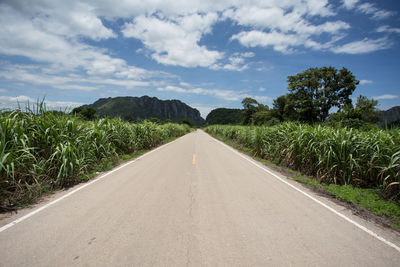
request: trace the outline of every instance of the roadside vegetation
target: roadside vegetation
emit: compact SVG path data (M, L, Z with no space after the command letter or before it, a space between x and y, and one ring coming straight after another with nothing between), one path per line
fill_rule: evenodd
M212 134L229 138L246 147L251 149L254 155L301 172L307 175L313 175L321 182L346 185L350 184L361 187L381 187L386 189L389 197L400 198L399 182L400 168L400 130L377 130L365 131L343 128L324 127L320 125L310 125L298 123L288 122L271 127L265 126L222 126L218 125L208 126L205 130Z
M41 105L36 111L23 112L19 110L0 113L0 210L7 210L30 203L42 194L53 190L70 186L89 179L98 172L111 167L121 160L128 159L141 151L150 149L190 131L190 127L186 124L175 124L171 123L159 124L147 121L134 124L115 118L95 119L90 112L85 112L91 116L82 116L78 114L70 115L63 112L46 111ZM93 119L88 121L88 117Z
M280 96L273 100L272 107L260 103L255 99L247 97L242 100L243 109L239 110L219 108L210 112L206 120L207 125L219 124L266 125L270 126L279 124L283 122L300 122L313 125L318 124L336 127L343 127L368 130L372 128L375 129L386 125L382 118L382 112L377 109L378 101L373 99L369 99L362 95L358 96L354 104L351 97L359 82L351 72L345 68L338 70L332 67L323 67L321 68L311 68L302 72L292 76L288 76L288 93Z

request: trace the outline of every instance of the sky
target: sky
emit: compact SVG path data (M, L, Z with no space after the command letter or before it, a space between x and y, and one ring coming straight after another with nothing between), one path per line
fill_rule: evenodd
M0 5L0 109L11 109L44 99L49 109L70 109L79 105L92 103L100 98L120 96L153 96L163 99L178 99L199 110L204 119L212 109L219 107L240 108L242 98L251 97L271 107L275 98L288 92L287 76L294 75L312 67L332 66L338 69L345 67L351 71L360 82L352 96L355 100L360 94L379 101L378 108L384 110L400 104L400 0L249 0L245 1L225 0L128 0L124 1L102 0L57 1L51 0L1 0Z

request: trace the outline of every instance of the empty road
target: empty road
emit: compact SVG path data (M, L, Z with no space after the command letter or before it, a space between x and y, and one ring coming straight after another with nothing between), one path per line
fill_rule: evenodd
M61 192L30 210L26 210L0 221L1 227L40 207L46 207L39 212L0 232L0 266L257 266L400 266L399 235L379 227L352 215L350 211L308 191L294 182L288 181L289 185L267 172L257 163L225 146L200 130L183 137L103 177L74 193L66 195L82 185L73 188L66 192ZM349 218L349 221L323 205L328 206ZM311 198L290 186L291 184L315 198ZM68 196L54 204L47 205L62 196ZM367 233L361 226L367 227L372 233ZM384 239L379 241L375 233Z

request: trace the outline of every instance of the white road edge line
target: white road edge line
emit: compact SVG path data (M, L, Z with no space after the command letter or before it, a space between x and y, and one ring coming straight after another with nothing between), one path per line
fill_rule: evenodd
M101 180L107 176L133 163L150 154L179 140L182 137L180 137L175 140L158 147L146 153L141 156L126 163L112 170L77 188L72 191L53 201L17 219L5 225L0 228L0 233L13 226L23 221L36 214L49 207L66 198L83 189L88 186Z
M294 189L327 209L345 220L367 233L381 241L387 245L391 247L400 252L400 247L377 234L371 230L363 226L341 213L329 206L302 190L293 185L266 168L266 167L259 165L260 163L256 162L256 161L245 156L241 153L231 147L220 141L210 135L215 141L221 144L238 155L251 163L261 169L278 179L280 181Z

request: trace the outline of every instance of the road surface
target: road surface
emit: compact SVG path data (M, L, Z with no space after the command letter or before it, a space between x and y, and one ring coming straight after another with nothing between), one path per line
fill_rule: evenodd
M200 130L183 137L117 170L54 204L47 205L52 201L67 194L82 185L58 194L36 208L45 207L41 211L0 232L0 266L232 266L400 266L400 252L396 248L400 243L399 235L372 224L352 215L350 211L319 196L312 199L283 182L260 167L257 163L225 146ZM0 227L32 211L27 210L0 221ZM356 222L352 223L320 204L325 204ZM289 183L308 193L302 186L290 181ZM383 237L383 241L375 237L375 233ZM367 233L362 227L367 227L371 233Z

